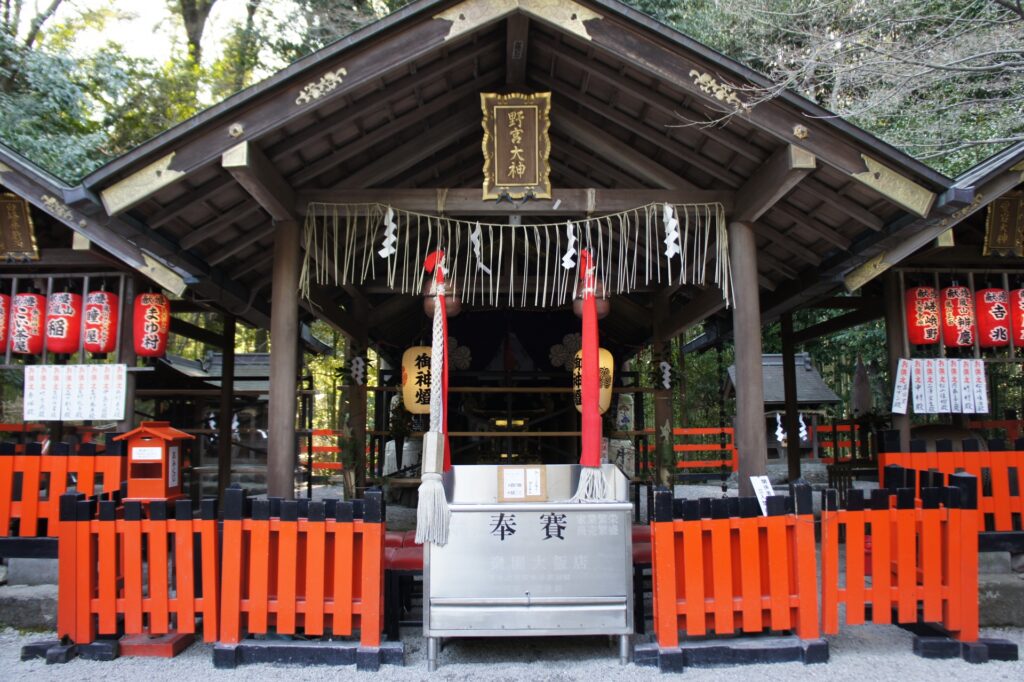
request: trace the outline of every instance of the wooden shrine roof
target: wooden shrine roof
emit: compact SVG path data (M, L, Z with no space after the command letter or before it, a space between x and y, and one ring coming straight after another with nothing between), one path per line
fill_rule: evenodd
M421 0L347 37L158 136L93 173L63 197L73 211L101 217L110 229L179 269L201 297L264 327L268 320L275 220L302 220L308 201L379 201L422 211L472 216L522 214L536 220L618 210L652 201L722 201L730 218L756 222L763 306L775 312L836 289L844 275L867 260L883 238L907 236L914 221L943 219L972 201L965 193L948 194L952 181L793 93L755 104L747 87L768 85L763 77L614 0ZM552 92L552 201L535 201L518 208L481 202L482 165L479 93L518 90ZM378 282L326 292L307 310L348 332L357 306L369 315L371 340L390 338L399 345L419 332L423 315L408 315L420 304L411 297L394 297ZM717 291L686 287L634 293L614 303L605 328L624 345L647 340L656 294L669 297L669 329L674 333L723 310Z

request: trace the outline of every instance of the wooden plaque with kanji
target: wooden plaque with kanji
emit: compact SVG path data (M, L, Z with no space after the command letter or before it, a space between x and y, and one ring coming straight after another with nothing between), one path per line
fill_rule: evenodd
M509 94L481 93L484 132L483 139L484 173L483 199L521 199L527 196L534 198L551 198L549 162L550 144L549 132L550 92L527 94Z

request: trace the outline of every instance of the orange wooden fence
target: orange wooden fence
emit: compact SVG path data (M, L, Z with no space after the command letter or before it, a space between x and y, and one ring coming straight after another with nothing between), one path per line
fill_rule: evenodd
M82 494L68 493L60 497L60 524L58 558L58 635L80 645L95 641L98 636L182 633L195 633L197 616L202 616L204 639L214 642L218 631L217 590L219 579L217 523L213 503L204 504L202 518L194 519L189 500L182 500L170 509L164 501L153 501L144 506L138 502L126 502L122 509L112 500L85 499Z
M680 631L689 636L722 635L794 629L800 638L819 638L814 526L809 487L799 486L795 500L799 514L787 513L787 497L769 497L769 515L763 517L755 498L716 499L707 501L685 500L676 505L683 519L673 519L672 493L660 489L655 496L655 517L652 523L652 555L654 606L654 628L660 648L678 647Z
M673 428L673 451L676 455L675 465L677 469L704 469L724 467L732 472L738 470L738 459L736 453L734 430L730 427L721 428L715 427L695 427L691 428ZM647 445L647 451L651 453L655 452L655 444ZM722 435L726 436L723 445Z
M126 477L125 459L117 449L108 455L96 444L82 444L74 455L70 446L64 443L53 444L49 454L41 454L42 443L35 442L24 446L11 443L0 443L0 537L12 534L22 537L34 537L39 535L56 536L59 514L59 499L71 487L89 496L118 491ZM69 487L69 480L73 476L75 483Z
M819 457L823 463L830 464L851 459L861 448L862 429L854 424L819 424L813 428L818 449ZM833 453L826 457L825 453ZM838 447L838 457L835 455Z
M1011 531L1020 530L1024 511L1024 495L1021 490L1024 472L1024 451L994 451L990 452L939 452L879 453L879 481L887 481L890 475L886 472L888 467L895 465L916 473L907 477L908 483L897 483L900 487L907 485L918 490L920 486L920 479L929 472L937 472L947 477L957 472L966 472L977 478L980 483L978 494L978 507L982 517L979 530ZM900 474L901 482L906 474Z
M892 507L892 491L884 489L873 491L870 508L865 509L863 491L851 490L846 509L838 510L835 491L826 491L822 516L821 583L822 595L822 628L826 635L839 633L840 605L845 605L845 624L857 625L869 620L875 623L916 623L920 620L941 624L957 639L972 642L978 639L978 562L976 478L966 474L954 474L952 488L926 488L917 502L912 488L899 489ZM841 557L839 547L841 537L845 538L844 572L840 571ZM870 545L870 579L866 579L866 547Z
M362 646L379 647L383 628L383 587L384 513L381 492L369 491L362 502L362 519L356 519L352 502L309 502L302 505L296 501L254 500L250 515L242 513L246 502L239 490L226 491L222 554L224 582L221 591L220 642L237 644L244 636L271 633L317 637L329 630L335 635L350 635L358 628Z

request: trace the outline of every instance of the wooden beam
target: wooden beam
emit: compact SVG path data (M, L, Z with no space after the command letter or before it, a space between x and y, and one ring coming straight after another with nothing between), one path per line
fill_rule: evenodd
M808 214L803 213L783 203L773 206L772 215L777 214L783 216L797 225L817 235L842 250L848 249L851 244L851 240Z
M324 173L340 165L345 161L369 150L374 146L394 137L402 131L463 101L476 94L482 89L500 83L501 69L495 69L488 73L481 74L480 78L471 80L391 120L366 134L346 142L336 150L305 165L290 177L295 187L304 185ZM479 144L475 150L479 153Z
M233 315L228 314L223 316L224 329L221 339L222 357L221 390L218 418L218 495L223 503L224 492L230 484L231 468L233 411L234 392L235 356L234 352L236 323Z
M801 476L801 439L799 435L798 410L798 387L796 375L795 350L793 335L792 313L787 311L781 318L781 333L784 389L785 429L787 436L786 450L788 469L788 480L792 482L798 480Z
M761 216L782 199L816 167L816 159L814 155L791 144L782 146L759 168L750 177L737 192L734 210L735 220L750 222L758 220Z
M662 485L672 485L674 482L671 477L675 469L673 409L672 392L659 381L655 385L654 401L655 457L657 464L657 480ZM671 363L671 337L667 328L670 301L664 296L656 296L654 302L654 309L651 314L653 330L652 363L657 367L662 361Z
M767 445L764 414L761 321L757 272L757 246L752 224L731 221L728 226L734 299L733 318L736 374L736 424L735 433L739 462L739 489L741 496L754 494L750 477L766 475Z
M819 255L799 242L791 235L785 234L761 221L755 223L755 232L766 236L769 240L780 248L785 250L795 257L808 264L815 266L822 260Z
M844 330L879 318L883 316L883 311L878 308L872 307L853 311L845 314L808 327L794 333L794 343L799 346L822 336Z
M379 157L374 161L346 177L342 183L347 188L369 188L395 176L468 134L480 135L479 121L480 115L479 111L467 111L440 124L424 130L411 139Z
M666 324L666 338L672 339L681 334L694 325L712 316L725 308L725 302L720 291L716 289L708 289L700 293L688 302L679 310L671 314Z
M322 320L350 339L355 337L361 325L353 316L344 310L331 298L328 288L311 283L309 297L301 297L299 305L315 317Z
M181 319L172 316L170 320L170 332L188 338L201 342L219 349L223 349L224 338L220 335L200 327Z
M552 125L558 129L563 131L579 144L593 150L595 154L604 157L608 162L618 166L629 173L635 175L652 184L665 189L698 190L694 185L671 170L652 160L629 144L618 139L595 125L564 109L555 109L552 113Z
M300 231L297 222L285 221L276 225L272 295L270 385L268 429L267 490L269 495L290 499L294 497L294 472L296 460L296 442L295 425L297 405L296 395L299 324L298 319L299 298L298 293L299 275Z
M297 210L305 215L309 202L351 204L380 203L411 211L436 214L440 203L444 215L501 216L515 215L564 216L584 214L591 210L596 214L611 213L633 209L648 203L722 203L727 212L733 201L733 192L698 190L674 190L553 188L551 199L536 199L520 204L482 200L480 188L434 189L342 189L336 189L299 192Z
M585 93L573 92L573 100L580 105L600 115L605 119L628 130L632 133L666 150L685 162L692 165L724 183L731 189L737 188L743 184L743 179L736 174L720 166L672 136L673 127L667 125L655 128L634 116L630 115L603 101L589 92ZM531 79L553 90L568 88L569 84L542 73L532 73Z
M260 226L244 231L222 248L211 254L206 258L211 265L217 265L240 252L254 243L272 234L275 230L275 225L272 221Z
M68 270L82 269L103 270L125 270L127 266L124 262L95 249L86 250L57 248L40 248L38 259L29 261L0 261L0 271L9 272L37 272L43 269Z
M869 210L858 203L840 194L823 183L813 178L808 178L803 187L816 197L854 220L875 231L880 231L884 225L883 220Z
M297 219L294 210L294 193L291 187L256 145L250 141L244 141L223 153L221 160L222 165L273 219L280 221Z
M508 16L506 23L506 85L513 87L521 87L526 79L529 27L529 18L526 14L515 12Z
M234 226L239 221L261 210L261 206L257 202L244 198L243 200L231 208L203 224L197 227L192 228L180 240L180 246L184 249L191 249L205 241L213 238Z

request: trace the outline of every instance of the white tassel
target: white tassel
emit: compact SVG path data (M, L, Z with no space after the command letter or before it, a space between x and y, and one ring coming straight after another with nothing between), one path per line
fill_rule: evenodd
M438 546L443 546L447 544L451 515L447 502L440 473L424 473L418 492L417 519L415 541L418 545L430 542Z
M581 470L578 486L576 494L568 501L578 503L609 502L608 487L602 468L585 466Z

